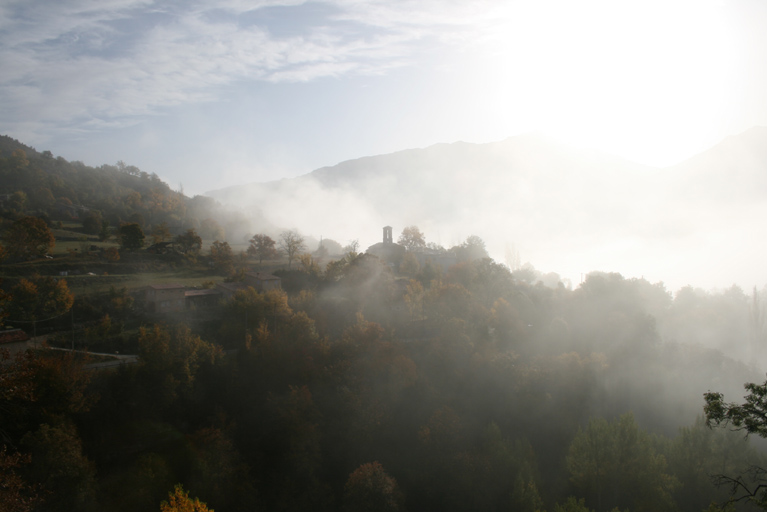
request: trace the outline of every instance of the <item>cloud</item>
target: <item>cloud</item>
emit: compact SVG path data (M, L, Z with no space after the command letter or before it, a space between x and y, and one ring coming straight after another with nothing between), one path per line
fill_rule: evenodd
M330 8L324 13L309 12L291 35L279 35L278 25L290 24L310 4L292 1L243 1L175 3L135 0L42 2L30 1L6 3L0 10L0 45L3 49L0 106L4 114L0 129L34 141L41 129L72 130L107 125L130 125L142 116L158 113L165 107L216 99L224 86L240 81L300 82L352 74L379 74L411 62L415 46L430 38L436 41L444 25L454 26L478 15L460 3L404 2L396 8L385 2L340 1L325 4ZM271 15L259 20L252 15L269 11Z

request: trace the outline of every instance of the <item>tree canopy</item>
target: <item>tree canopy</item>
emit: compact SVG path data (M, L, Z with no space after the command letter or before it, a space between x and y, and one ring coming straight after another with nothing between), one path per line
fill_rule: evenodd
M409 251L418 251L423 250L426 246L425 238L424 235L417 226L413 225L414 226L408 226L404 228L398 240L399 244L404 246Z
M277 257L278 253L275 247L276 242L270 237L264 234L255 234L249 241L249 246L247 250L247 254L258 258L259 264L260 266L264 259L272 259Z
M17 220L5 231L4 240L9 254L13 259L22 260L34 257L42 257L55 246L55 237L43 219L36 217L27 216Z
M121 243L122 248L129 250L135 250L143 247L145 236L141 227L138 223L132 222L134 223L126 223L121 225L119 229L120 245Z

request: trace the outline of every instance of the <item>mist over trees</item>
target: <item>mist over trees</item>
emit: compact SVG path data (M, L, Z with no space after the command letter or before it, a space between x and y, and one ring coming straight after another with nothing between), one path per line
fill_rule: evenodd
M312 279L313 265L302 265L291 271L308 276L294 292L242 290L223 304L220 325L202 337L183 324L141 328L136 341L140 364L109 372L85 372L76 361L20 359L2 367L2 379L16 379L15 390L35 389L35 402L18 395L3 397L9 447L32 455L32 462L13 469L28 489L46 488L73 510L131 510L189 498L216 510L468 510L561 510L572 497L590 510L701 510L728 499L727 489L714 486L709 477L719 473L741 474L765 457L740 437L707 428L699 419L712 374L723 388L736 389L755 371L701 346L662 341L651 312L670 315L676 300L660 285L609 274L592 274L577 290L518 282L507 268L486 258L463 262L444 271L405 277L374 256L359 254L331 262ZM54 445L73 449L61 462L69 480L51 481L38 470L52 463ZM60 410L42 430L33 426L47 411L43 397L71 397L73 408ZM41 510L54 510L46 495ZM178 482L185 491L168 496Z
M471 233L485 239L489 255L501 262L507 247L515 246L526 260L577 282L590 270L617 271L633 276L644 276L652 281L663 280L675 289L688 284L720 289L737 282L744 289L767 281L767 270L761 264L762 246L751 235L761 231L760 219L767 213L767 206L758 191L764 188L762 171L767 165L767 128L757 126L673 167L662 169L638 165L610 155L564 145L539 134L520 135L488 144L457 142L361 158L318 169L298 177L273 182L244 184L208 193L221 202L239 206L280 226L298 226L305 233L324 234L342 239L359 238L364 247L378 241L378 226L388 224L400 227L418 224L429 240L447 247L458 245ZM732 250L746 243L754 244L752 250Z
M744 407L722 398L742 395L743 382L761 382L766 350L764 290L682 288L674 293L663 284L610 272L589 272L577 286L521 262L518 251L510 246L508 266L489 258L485 241L475 234L444 248L432 232L407 223L401 234L403 257L395 262L370 254L354 239L345 247L329 239L307 254L307 236L296 230L251 229L207 198L188 198L125 164L99 170L30 152L5 154L0 166L3 176L23 189L3 203L7 229L31 213L28 204L62 206L34 213L47 228L73 208L107 200L108 193L67 188L105 174L101 186L117 193L110 207L85 215L82 228L92 234L106 221L126 242L113 261L69 255L114 273L156 268L178 276L194 271L205 279L194 293L204 293L220 285L233 285L226 298L165 316L148 311L144 294L116 285L106 290L73 293L51 266L36 265L53 275L25 276L26 257L2 265L11 276L0 295L0 319L22 321L69 312L48 338L59 350L76 341L92 355L61 350L0 351L0 508L15 510L215 510L219 512L263 510L583 511L725 511L765 505L762 493L729 505L731 487L716 484L746 482L749 490L758 489L767 464L763 446L729 430L707 427L722 422L764 433L764 385L750 385ZM282 289L260 290L244 285L243 274L255 265L281 277ZM110 368L98 367L100 357L117 352L131 361ZM155 242L151 252L129 241L140 233ZM52 185L61 181L49 194L32 192L38 182Z

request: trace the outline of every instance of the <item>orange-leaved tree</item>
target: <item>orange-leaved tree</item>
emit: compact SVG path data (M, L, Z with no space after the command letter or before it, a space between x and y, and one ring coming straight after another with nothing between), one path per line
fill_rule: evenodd
M16 260L22 260L37 257L42 257L55 246L55 237L43 219L29 216L18 219L9 227L4 236L8 251L11 257Z
M350 474L345 485L343 502L344 510L358 512L364 511L369 512L390 512L404 509L404 499L398 487L396 480L387 474L380 463L376 461L375 462L363 464Z
M175 485L174 491L170 492L168 501L163 501L160 506L160 512L214 512L214 509L209 509L205 503L196 498L193 499L189 497L188 492L184 490L182 484Z

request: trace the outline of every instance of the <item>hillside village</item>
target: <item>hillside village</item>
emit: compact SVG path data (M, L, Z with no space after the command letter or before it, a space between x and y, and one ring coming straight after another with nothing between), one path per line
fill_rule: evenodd
M705 426L704 406L718 403L715 391L737 400L745 382L760 382L767 348L763 291L732 288L711 293L689 286L672 293L664 285L611 272L590 272L576 288L509 255L508 266L489 258L482 239L475 235L448 249L432 242L417 225L384 226L380 241L366 248L272 226L201 196L189 197L128 164L95 168L42 153L3 136L0 140L1 256L0 412L0 509L27 511L155 510L172 492L187 493L216 511L499 510L570 512L748 510L728 488L712 484L711 475L749 475L749 468L767 465L765 450L736 432ZM742 481L745 490L760 485L758 479Z

